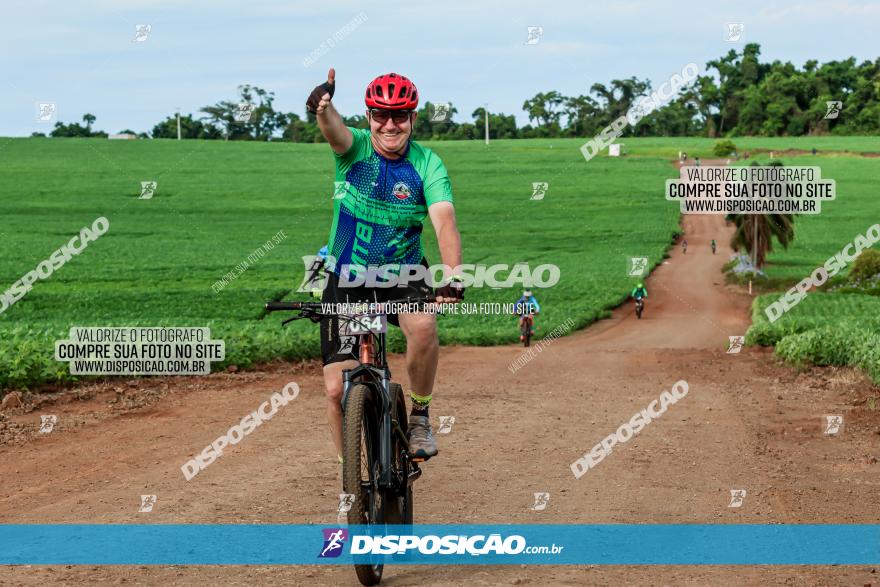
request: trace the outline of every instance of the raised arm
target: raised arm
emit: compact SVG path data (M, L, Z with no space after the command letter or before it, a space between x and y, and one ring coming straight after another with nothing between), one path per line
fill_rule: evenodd
M315 113L318 125L323 135L335 153L342 154L348 151L353 142L351 131L346 127L342 118L331 102L335 89L335 68L329 68L327 81L316 87L309 96L306 105L309 112Z

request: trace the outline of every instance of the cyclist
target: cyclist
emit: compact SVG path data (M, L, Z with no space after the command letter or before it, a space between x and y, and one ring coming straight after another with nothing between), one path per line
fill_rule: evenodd
M711 241L711 247L713 255L716 254L716 247L717 247L715 238L714 240L713 238Z
M682 246L683 254L686 254L688 245L686 238L682 242Z
M540 307L537 301L533 296L531 291L526 289L520 299L515 302L514 310L514 314L519 316L519 326L521 332L524 320L527 316L540 313ZM532 322L531 334L534 335L534 322ZM520 334L520 340L524 341L524 336Z
M333 198L334 214L328 246L333 259L322 301L328 303L376 302L429 295L438 303L454 303L463 299L462 278L451 271L461 265L461 243L456 221L451 184L444 164L436 154L411 139L419 101L416 85L404 76L392 72L375 78L366 88L365 101L369 130L347 127L331 101L335 91L335 70L331 67L326 81L314 89L307 100L307 109L316 115L317 124L335 155L336 180L349 182L351 187L341 199ZM411 456L427 459L438 453L428 418L439 354L436 318L432 313L388 313L388 321L400 327L407 341L406 358L412 404L409 422ZM342 371L357 366L355 338L339 334L339 319L324 319L321 324L321 340L329 426L337 453L342 461ZM445 277L436 292L424 281L391 287L350 287L362 268L393 264L403 269L426 264L421 243L422 224L428 215L436 234Z
M631 297L638 301L638 300L645 299L649 296L647 290L642 282L639 282L634 288L631 293Z

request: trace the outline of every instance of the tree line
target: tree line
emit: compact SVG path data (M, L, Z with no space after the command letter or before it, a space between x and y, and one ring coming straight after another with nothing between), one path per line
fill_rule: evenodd
M731 49L725 56L708 62L704 74L696 77L673 100L640 119L636 125L625 130L623 136L703 136L707 137L820 135L825 134L859 135L880 133L880 59L858 63L854 57L822 64L810 59L800 68L788 62L761 63L759 43L746 44L741 52ZM632 77L593 84L586 95L566 96L555 90L540 92L522 104L530 123L518 128L514 115L488 112L490 139L595 136L653 90L650 81ZM189 114L180 117L181 137L191 139L324 142L313 114L282 113L274 109L274 93L252 85L241 85L238 100L226 100L201 108L199 118ZM479 107L470 114L472 122L455 122L456 107L449 105L450 119L440 122L430 121L438 105L427 102L421 107L414 129L414 138L422 140L483 140L485 108ZM90 128L95 117L88 113L83 119L86 125L57 123L50 136L107 136ZM139 133L141 138L177 138L177 116L173 115L155 125L150 133ZM369 128L365 114L343 117L348 126ZM839 102L833 114L826 103ZM248 104L248 110L243 112L240 104Z

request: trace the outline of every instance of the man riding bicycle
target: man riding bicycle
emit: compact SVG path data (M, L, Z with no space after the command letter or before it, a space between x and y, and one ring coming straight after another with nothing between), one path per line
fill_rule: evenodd
M716 247L717 247L715 238L714 240L713 238L711 241L711 247L713 255L716 253Z
M638 301L639 300L645 299L649 296L647 290L642 282L639 282L631 292L631 297Z
M682 246L683 254L686 254L688 245L688 243L686 239L682 241Z
M540 313L540 307L537 301L533 296L531 290L524 290L523 295L515 303L514 310L514 314L519 316L519 327L522 332L524 320L529 316ZM533 322L532 327L531 334L534 335ZM520 341L524 339L524 335L520 335Z
M333 151L336 164L336 180L347 187L341 197L334 196L334 214L328 246L333 265L327 267L328 281L321 302L330 303L378 302L429 295L439 303L456 303L463 298L462 280L449 269L461 266L461 244L456 222L451 186L445 166L436 154L411 139L419 101L417 89L409 79L393 72L376 78L366 87L365 100L369 130L347 127L331 101L335 91L335 69L329 69L327 81L314 89L308 99L306 109L316 114L318 126ZM430 313L388 313L388 321L400 327L407 341L406 358L412 404L409 422L409 451L412 456L427 460L438 453L428 418L439 354L439 346L435 316ZM357 366L355 336L339 335L340 320L327 318L321 322L321 340L329 426L337 453L342 461L342 371ZM352 286L363 269L390 264L404 269L427 264L420 241L424 217L430 216L444 266L444 283L434 294L424 279L393 287Z

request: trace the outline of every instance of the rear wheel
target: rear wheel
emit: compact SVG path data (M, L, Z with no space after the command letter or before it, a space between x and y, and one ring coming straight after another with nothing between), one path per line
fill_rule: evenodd
M379 475L379 401L372 389L364 384L356 384L350 389L346 402L343 427L343 450L344 454L343 477L343 491L354 495L354 501L348 513L348 523L352 525L378 525L384 523L384 513L383 496L378 487ZM363 585L375 585L380 582L383 570L383 564L356 564L355 568L358 578Z
M388 489L383 499L385 506L385 523L390 524L396 524L409 525L413 523L413 496L412 485L407 482L412 466L407 456L408 446L408 421L403 390L399 384L391 383L390 387L392 403L392 426L391 435L392 477L395 481L395 487Z

